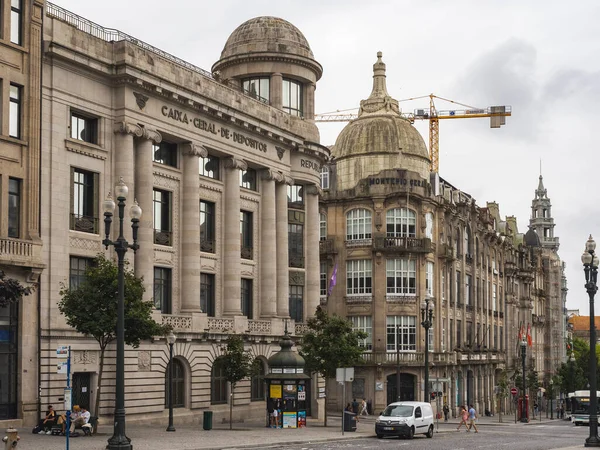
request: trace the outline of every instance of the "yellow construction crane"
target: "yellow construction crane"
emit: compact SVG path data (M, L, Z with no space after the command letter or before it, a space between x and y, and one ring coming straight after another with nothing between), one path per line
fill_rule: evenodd
M448 119L482 118L490 117L490 128L498 128L505 124L506 117L511 116L511 106L493 106L486 108L477 108L437 96L433 94L429 95L404 99L399 102L426 98L430 98L430 104L428 109L415 109L413 113L402 113L401 115L406 118L412 123L416 120L429 120L429 149L431 165L431 172L439 172L439 120ZM350 121L356 119L359 115L346 112L351 110L339 111L315 115L315 122L341 122ZM460 109L438 110L435 105L434 99L442 100L459 106L466 109Z

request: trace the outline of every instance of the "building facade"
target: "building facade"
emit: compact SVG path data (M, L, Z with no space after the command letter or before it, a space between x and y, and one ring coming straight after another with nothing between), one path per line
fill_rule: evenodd
M0 65L1 90L0 163L0 269L6 277L16 279L24 285L36 288L42 268L39 204L40 180L41 35L42 31L43 1L28 1L15 0L0 3L0 43L2 58ZM39 319L38 310L39 290L35 290L16 304L0 309L0 424L7 426L20 426L24 421L29 423L37 419L39 409L37 390L38 384L38 333Z
M323 71L299 29L279 18L259 17L242 24L232 34L210 73L118 31L109 30L48 2L44 27L43 81L43 165L42 214L49 219L42 226L43 260L48 265L42 276L42 349L41 400L44 405L61 400L66 377L56 373L55 355L58 344L72 346L73 402L93 409L96 399L99 362L98 344L69 328L57 308L60 286L77 286L92 258L100 252L114 257L113 250L104 251L101 203L121 177L129 188L126 211L136 198L143 212L138 234L139 251L126 255L137 276L144 278L144 299L155 304L154 318L159 322L172 325L176 334L174 400L179 421L211 408L219 421L229 414L229 397L219 357L228 334L244 334L246 346L261 363L262 373L237 385L234 403L234 420L261 415L266 407L263 379L267 359L279 349L278 341L287 325L294 335L303 331L305 320L313 314L319 302L319 225L318 202L321 164L329 157L329 150L319 144L319 133L313 121L315 85ZM126 401L128 418L161 419L166 415L166 379L169 351L164 337L126 350ZM114 403L114 365L109 362L103 380L100 415L112 415ZM308 408L315 417L319 412L319 401L315 397ZM131 243L132 231L126 216L125 236ZM108 347L108 362L114 357L114 347Z
M499 409L494 391L504 370L509 378L520 368L520 342L529 334L531 343L527 348L527 368L544 367L548 341L553 335L532 318L546 314L545 291L548 271L524 234L518 232L515 216L502 219L496 202L479 207L471 197L429 170L430 160L422 138L387 91L385 80L385 67L380 54L374 66L373 87L370 97L361 102L359 116L343 129L332 149L332 161L322 169L321 234L321 303L330 312L346 317L369 336L363 341L365 363L356 369L351 393L345 400L331 380L330 407L340 409L352 398L372 399L374 412L395 400L423 400L425 352L429 352L429 392L443 392L440 404L447 403L454 412L459 405L473 403L480 412ZM422 312L426 299L433 303L433 326L429 331L427 348ZM336 283L329 282L334 271ZM505 412L508 401L500 405Z

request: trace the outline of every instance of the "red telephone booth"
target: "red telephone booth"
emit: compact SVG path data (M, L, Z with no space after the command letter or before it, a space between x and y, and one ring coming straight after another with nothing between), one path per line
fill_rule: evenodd
M523 406L523 398L519 396L518 403L518 420L522 422L529 422L529 397L527 394L525 397L525 406Z

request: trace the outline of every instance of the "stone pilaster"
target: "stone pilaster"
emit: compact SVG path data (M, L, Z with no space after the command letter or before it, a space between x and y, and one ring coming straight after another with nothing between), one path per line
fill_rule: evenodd
M153 143L158 144L163 137L156 131L142 128L143 134L137 139L135 157L135 198L142 209L143 215L139 223L138 238L139 248L136 253L135 260L135 277L143 277L145 291L143 297L144 301L151 301L153 297L154 239L153 208L153 188L154 182L152 152ZM127 205L133 204L134 198L130 194Z
M283 106L282 105L283 99L282 92L283 86L282 73L272 73L270 80L270 100L271 106L281 110Z
M289 259L288 236L288 209L287 186L293 184L293 179L288 176L283 176L283 182L276 185L276 233L277 265L277 316L286 318L289 317Z
M305 119L314 120L314 114L315 104L314 100L315 96L315 91L316 87L315 83L307 83L305 88L306 96L306 102L304 108L303 114Z
M200 271L201 267L200 252L200 237L199 226L200 222L199 181L199 156L208 157L208 151L200 145L191 142L182 145L183 196L181 241L182 257L182 265L181 270L182 278L181 303L181 312L201 312L200 305Z
M240 187L239 170L247 170L247 163L243 160L231 157L224 161L224 175L225 203L223 220L224 226L224 236L223 281L223 316L229 316L242 315L240 298L241 292L240 264L241 252L240 229Z
M283 175L268 169L262 172L261 185L261 244L260 248L261 294L260 313L261 317L277 317L277 283L273 281L277 279L277 252L276 241L273 240L273 232L276 228L276 206L275 181L283 181Z
M319 245L319 228L320 224L319 217L319 197L322 193L320 187L313 185L304 187L305 198L306 202L306 296L306 318L313 317L320 302L320 268Z

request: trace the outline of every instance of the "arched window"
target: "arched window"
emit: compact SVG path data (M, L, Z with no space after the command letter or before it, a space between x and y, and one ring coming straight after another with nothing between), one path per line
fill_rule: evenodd
M457 226L455 240L454 242L456 254L457 257L460 257L462 255L461 246L462 242L461 241L460 230Z
M251 379L251 401L265 401L265 382L264 378L266 371L264 362L260 358L256 358L253 363L255 369L254 374Z
M354 240L369 239L371 238L372 222L372 216L370 211L366 209L353 209L347 213L347 240Z
M320 240L326 240L327 238L327 216L322 213L319 215L320 219Z
M214 361L211 373L211 404L227 404L227 382L225 377L224 360L222 359L218 359Z
M172 382L173 404L173 408L185 407L185 375L183 363L177 359L173 359L173 375ZM168 363L165 374L165 409L169 404L169 388L168 390L170 363L169 365Z
M464 252L469 255L472 256L472 251L471 232L469 226L465 227L464 240Z
M475 241L475 258L477 262L478 266L480 263L480 251L479 240L476 236Z
M425 234L426 238L433 239L433 215L431 212L427 212L425 216L426 225Z
M396 208L387 211L386 216L386 225L387 237L416 237L416 214L411 210L404 208Z

